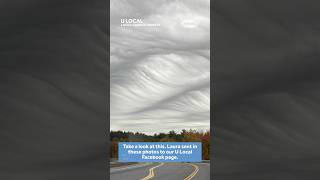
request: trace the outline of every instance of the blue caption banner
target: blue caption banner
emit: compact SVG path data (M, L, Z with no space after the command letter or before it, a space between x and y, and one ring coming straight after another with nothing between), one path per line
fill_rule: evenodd
M119 162L202 162L202 146L201 142L119 142L118 147L118 154Z

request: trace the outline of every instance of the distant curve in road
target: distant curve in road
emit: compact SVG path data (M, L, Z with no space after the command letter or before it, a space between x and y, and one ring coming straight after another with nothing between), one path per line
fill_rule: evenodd
M156 180L210 180L210 164L206 163L155 163L148 165L144 166L135 168L122 168L124 169L119 171L115 171L110 174L110 180L149 180L149 179Z

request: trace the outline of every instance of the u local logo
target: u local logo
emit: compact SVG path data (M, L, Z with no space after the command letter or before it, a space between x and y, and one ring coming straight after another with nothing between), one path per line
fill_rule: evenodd
M121 18L120 21L120 26L123 27L158 27L161 25L157 23L148 23L142 22L144 21L140 18Z
M126 18L124 19L120 19L121 24L143 24L143 23L142 19L130 18Z

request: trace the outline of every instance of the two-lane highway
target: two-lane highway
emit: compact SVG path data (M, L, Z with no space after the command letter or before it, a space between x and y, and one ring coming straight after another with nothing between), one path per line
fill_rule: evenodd
M210 180L210 163L152 163L154 164L149 164L133 166L114 169L114 168L111 169L111 173L110 178L112 180L150 180L148 179L157 180Z

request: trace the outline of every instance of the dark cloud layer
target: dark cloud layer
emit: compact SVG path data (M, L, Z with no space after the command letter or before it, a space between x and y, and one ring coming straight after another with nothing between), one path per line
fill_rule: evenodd
M1 101L0 110L0 141L1 145L0 156L0 179L6 180L25 179L29 180L62 179L106 179L106 139L105 132L107 128L107 103L108 99L106 91L108 86L107 35L107 2L98 0L92 1L64 1L59 0L51 1L42 0L20 1L5 0L0 2L0 34L1 38L0 49L0 97Z
M317 8L320 4L315 1L247 1L243 0L235 1L217 0L214 5L215 10L214 15L214 84L215 88L214 119L212 123L216 131L213 148L214 174L213 178L217 180L281 179L320 179L320 158L319 160L320 145L319 141L320 113L319 48L320 43L319 20L320 15Z

